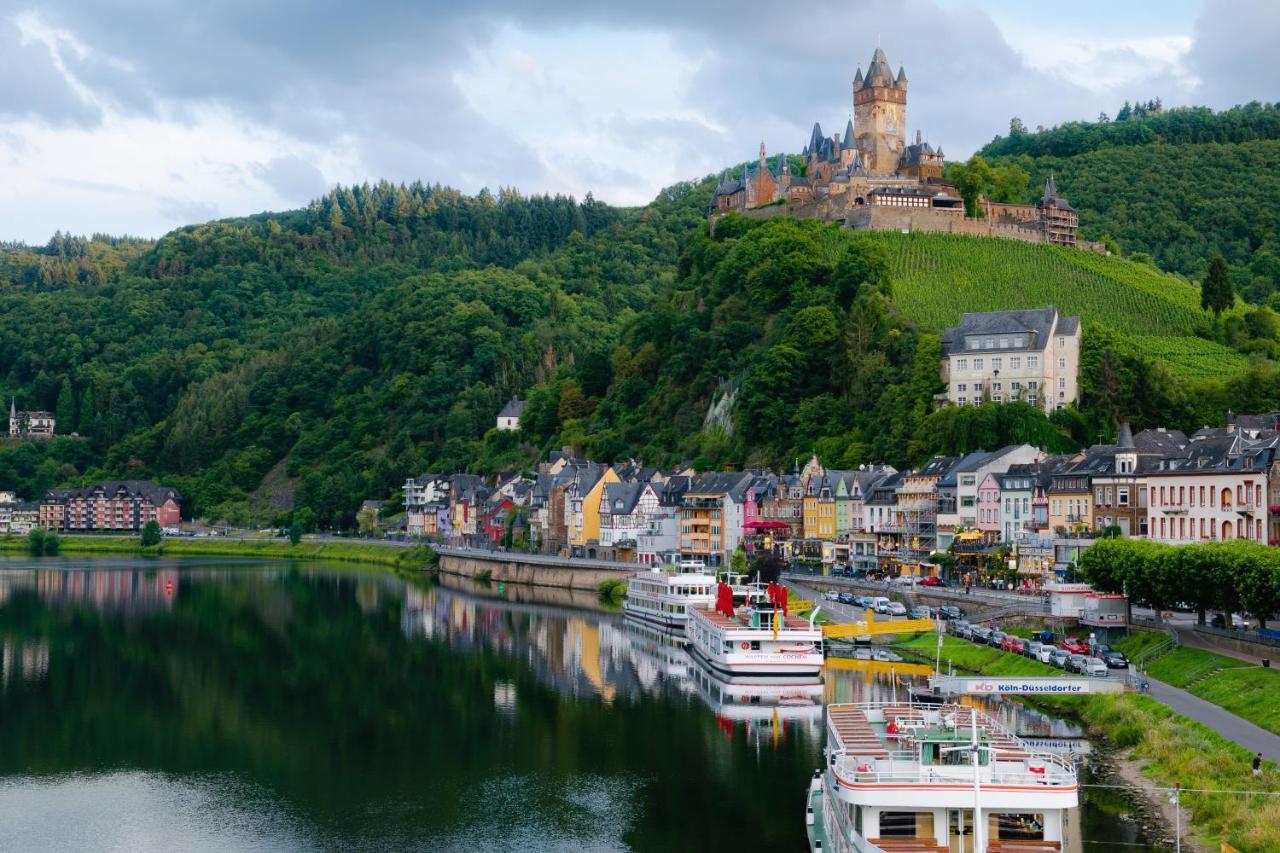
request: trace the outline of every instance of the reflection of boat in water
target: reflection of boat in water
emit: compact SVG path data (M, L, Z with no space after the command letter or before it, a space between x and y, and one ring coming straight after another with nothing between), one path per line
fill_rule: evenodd
M690 672L693 668L689 656L685 650L683 633L661 629L634 618L629 613L624 619L623 625L630 647L630 656L638 678L646 689L652 689L660 678L679 687L683 693L693 687L689 682Z
M1059 756L1032 748L991 717L966 704L920 705L872 702L828 706L827 761L811 782L806 817L811 850L863 853L867 851L1009 850L1062 851L1069 814L1079 805L1079 783L1074 765Z
M762 683L757 679L738 679L721 677L696 660L689 670L690 678L695 682L700 698L708 705L718 718L736 721L767 721L773 719L788 721L821 721L824 703L824 684L820 678L789 680L785 682Z
M628 616L664 628L684 632L690 610L712 606L714 599L715 578L705 572L702 563L681 562L677 573L658 568L638 573L629 580L626 598L622 607Z
M734 607L731 587L719 583L715 609L699 609L691 611L686 632L690 652L702 664L722 676L736 678L803 680L820 676L824 660L822 631L811 621L787 614L785 603L786 590L776 584L768 585L767 601L758 601L753 595L743 607Z
M788 680L732 679L715 674L695 658L689 668L689 678L698 690L698 696L712 711L726 732L737 722L746 722L749 731L771 731L774 739L780 738L788 725L798 725L816 737L822 729L823 694L826 687L820 678Z

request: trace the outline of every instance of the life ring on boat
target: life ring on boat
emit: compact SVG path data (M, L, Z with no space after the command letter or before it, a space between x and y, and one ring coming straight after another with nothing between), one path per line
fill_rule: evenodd
M747 640L740 643L740 648L745 651L750 649L750 644Z

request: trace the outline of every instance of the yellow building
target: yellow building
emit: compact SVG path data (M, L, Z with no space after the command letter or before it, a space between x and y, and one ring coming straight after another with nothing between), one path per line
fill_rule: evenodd
M610 468L604 468L600 476L587 490L584 494L575 489L568 499L571 503L567 508L570 545L576 548L584 548L598 544L600 533L600 501L606 484L620 482L618 475Z
M1048 501L1048 523L1050 532L1060 529L1071 531L1077 528L1092 529L1093 523L1093 505L1090 478L1087 473L1068 473L1054 475L1047 495Z

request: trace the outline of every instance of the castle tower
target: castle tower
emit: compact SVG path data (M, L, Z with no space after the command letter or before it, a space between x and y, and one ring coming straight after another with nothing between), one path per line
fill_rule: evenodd
M860 67L853 83L854 123L856 146L870 176L885 176L894 174L905 148L906 104L908 84L904 69L900 68L895 79L883 50L877 47L864 78Z

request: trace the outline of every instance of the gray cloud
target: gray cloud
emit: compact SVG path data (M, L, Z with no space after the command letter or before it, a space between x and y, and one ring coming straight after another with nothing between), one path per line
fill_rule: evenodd
M54 57L46 46L37 42L22 43L21 32L13 22L0 18L0 118L38 118L54 125L72 124L92 125L100 118L100 110L80 98L54 61Z
M253 163L251 169L252 173L286 199L314 198L323 194L328 187L323 173L313 164L301 158L292 155L276 158L265 164Z
M468 103L452 76L495 42L508 24L529 33L564 33L568 51L584 29L666 34L681 52L700 61L685 105L725 130L716 133L697 121L631 119L621 92L618 113L580 116L581 123L639 157L656 149L673 152L689 177L752 157L763 135L772 149L799 150L814 119L828 132L842 130L849 114L849 81L880 40L894 65L905 65L911 84L907 127L922 129L952 157L966 155L1005 129L1014 114L1033 127L1115 111L1092 87L1035 70L1011 47L988 15L970 6L942 6L935 0L817 0L780 22L777 3L760 0L654 0L641 4L611 0L393 0L358 4L343 0L207 0L135 0L127 4L86 4L65 0L45 0L38 8L42 19L73 34L91 49L85 57L63 56L71 72L102 99L127 113L171 117L175 106L213 102L246 119L321 147L351 143L373 179L442 181L472 191L483 185L545 186L557 152L535 151L496 109ZM1197 24L1189 63L1205 83L1194 95L1218 107L1280 91L1280 66L1271 61L1266 37L1280 29L1280 7L1266 0L1244 0L1246 8L1219 9L1213 0ZM93 123L98 113L74 95L41 45L17 46L16 30L0 16L0 87L0 116L37 115L52 123ZM290 156L245 167L287 199L301 204L316 193L323 177L314 165ZM582 182L625 184L651 194L659 188L635 163L585 160L574 166ZM1181 83L1154 68L1131 97L1182 98ZM1141 57L1117 54L1115 60L1140 69ZM532 96L572 99L548 86Z
M1222 0L1207 0L1193 30L1193 45L1186 62L1201 82L1195 93L1200 102L1220 109L1252 100L1274 101L1280 98L1280 64L1277 60L1277 35L1280 31L1280 5L1270 0L1235 0L1229 3Z

